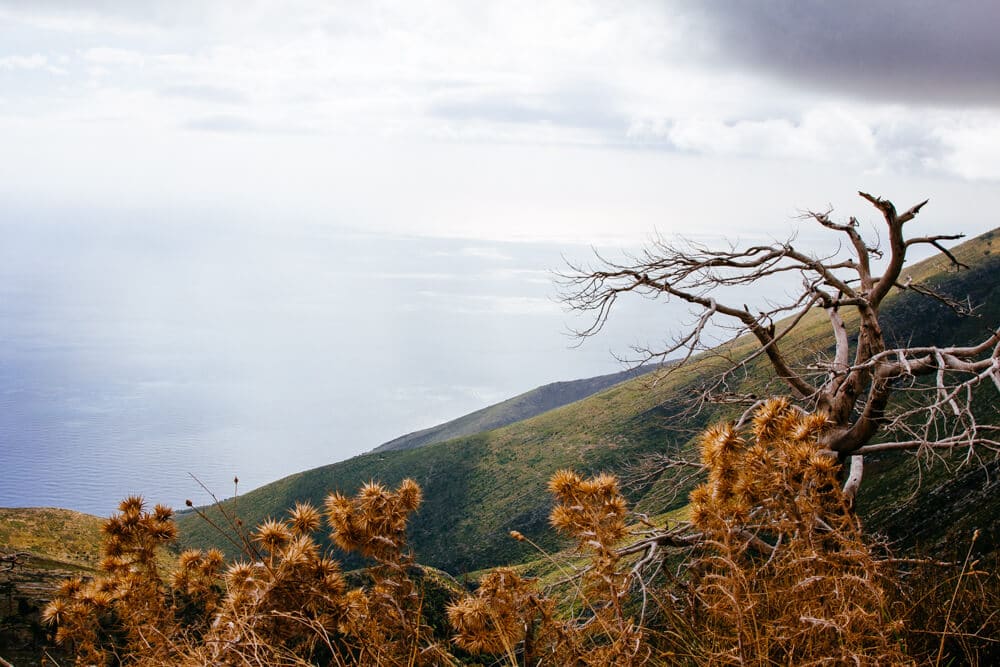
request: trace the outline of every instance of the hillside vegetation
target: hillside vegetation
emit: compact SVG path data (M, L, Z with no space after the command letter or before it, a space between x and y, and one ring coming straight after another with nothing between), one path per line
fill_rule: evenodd
M63 509L47 508L0 508L0 620L0 654L18 665L37 664L46 635L40 620L41 611L55 595L61 583L71 576L95 573L101 556L101 527L103 520L98 517Z
M690 522L650 540L628 526L629 509L614 475L581 476L570 470L558 470L546 484L555 504L548 517L553 528L575 545L571 558L548 557L564 576L547 584L507 566L484 572L471 592L415 563L406 539L408 518L422 505L422 489L410 478L394 489L371 482L352 497L333 492L324 499L324 512L304 502L246 532L246 558L227 565L219 550L185 550L169 578L160 575L152 554L177 536L170 508L148 509L140 498L128 497L103 527L105 556L98 576L66 581L42 615L59 645L72 652L77 666L244 665L411 667L419 665L555 665L641 667L648 665L845 664L996 664L997 605L1000 589L994 564L946 563L888 558L879 543L866 535L837 479L839 463L815 449L831 420L824 412L804 413L784 398L768 400L754 410L750 428L743 433L732 423L707 428L697 442L707 479L690 493ZM316 539L329 528L339 549L362 555L370 564L362 573L345 573ZM663 564L640 555L654 543L663 546L667 559L683 558L679 576L663 573Z
M499 428L515 422L525 420L548 411L580 400L620 383L656 370L655 365L645 367L629 369L617 373L576 380L551 383L445 423L401 436L383 444L373 450L377 452L410 449Z
M405 451L380 451L293 475L223 503L248 525L254 525L302 500L319 504L332 490L351 495L372 478L393 486L410 477L422 487L426 501L410 524L411 543L420 561L456 574L536 556L532 546L509 538L508 531L517 530L548 549L561 544L546 528L551 501L545 492L546 481L557 470L570 467L585 475L601 471L622 471L648 454L691 452L693 436L712 422L733 416L735 408L711 404L692 411L690 399L698 394L704 379L716 376L727 364L724 355L705 355L654 383L649 375L620 384L586 399L498 429ZM857 505L873 525L908 547L933 547L978 526L986 536L995 536L1000 511L995 458L946 478L924 471L922 493L909 497L917 483L912 455L884 455L875 464L890 473L864 486ZM941 256L926 260L905 271L916 282L929 281L940 290L980 305L976 317L961 319L941 305L910 292L895 295L882 309L882 324L890 339L961 344L980 339L1000 318L1000 247L996 230L954 248L953 253L972 268L954 273ZM686 504L686 494L664 494L667 479L650 478L623 487L624 497L641 511L660 512ZM800 324L794 342L802 363L832 348L826 321L815 311ZM218 531L190 512L178 517L183 546L233 548ZM734 390L764 394L777 391L765 360L757 359ZM755 344L741 338L718 352L737 354ZM932 504L933 512L911 514L916 502ZM226 525L216 509L204 510L221 526ZM882 483L893 475L912 481L902 484ZM981 407L995 420L996 406L988 402Z
M69 510L54 508L0 508L0 549L7 553L28 553L35 557L75 567L94 568L101 557L101 539L100 528L103 520L98 517Z
M70 510L57 508L0 508L0 648L3 656L20 666L38 664L41 648L46 642L46 633L40 621L40 614L66 580L81 575L89 577L96 575L103 555L103 518ZM157 566L164 572L172 570L177 559L164 548L156 553Z

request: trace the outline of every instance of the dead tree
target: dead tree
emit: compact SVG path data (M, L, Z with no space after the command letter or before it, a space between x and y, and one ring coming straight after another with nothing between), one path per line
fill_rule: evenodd
M1000 391L1000 327L990 322L980 343L970 346L889 348L879 322L879 310L894 290L910 290L938 300L962 314L969 314L971 306L901 277L908 251L916 245L931 245L944 254L955 268L965 267L941 242L963 238L959 233L908 237L903 227L917 216L926 200L899 214L892 202L859 192L883 217L888 248L871 245L861 236L856 218L838 224L826 213L810 212L802 216L845 238L840 250L824 257L800 249L793 240L745 248L711 249L700 244L673 245L660 240L623 262L611 262L598 256L602 266L596 270L572 266L562 275L564 300L572 309L593 314L591 325L577 334L586 338L601 330L619 296L630 292L692 305L697 320L665 350L644 350L647 359L681 357L679 365L712 346L708 336L710 325L729 324L737 336L749 334L756 340L755 350L744 358L732 359L728 370L715 381L714 389L724 388L729 375L763 354L798 405L808 411L824 411L832 425L820 439L819 447L844 465L845 493L852 500L861 480L864 453L889 450L966 449L970 455L978 451L1000 452L1000 426L978 422L971 408L977 386L991 383ZM746 306L724 301L733 289L790 274L801 277L801 288L785 302L756 313ZM808 315L817 308L825 311L834 352L831 358L803 363L785 350ZM887 410L894 392L907 396L906 406L890 414ZM875 441L880 431L902 437Z

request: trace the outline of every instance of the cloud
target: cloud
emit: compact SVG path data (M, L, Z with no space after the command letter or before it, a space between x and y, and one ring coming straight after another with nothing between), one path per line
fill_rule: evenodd
M727 122L717 118L689 117L651 127L636 126L632 130L633 135L659 137L678 150L716 155L801 159L821 161L836 160L863 164L870 161L874 154L874 142L871 129L862 119L849 111L835 108L819 108L808 111L799 121L786 118L751 119Z
M43 68L47 65L47 57L37 53L28 56L18 55L7 56L0 58L0 70L33 70Z
M467 247L460 250L460 256L482 259L486 259L496 261L512 261L514 257L493 247Z
M219 104L241 105L249 101L248 96L241 91L232 87L203 84L167 85L159 90L162 96L172 98L180 98Z
M767 72L800 85L826 89L835 88L860 97L928 105L1000 105L1000 42L995 31L1000 22L1000 4L992 0L965 0L943 3L933 0L842 0L834 3L821 0L774 0L762 3L682 0L682 5L699 18L706 37L712 41L718 66L735 66Z
M942 157L943 167L949 171L969 180L987 180L1000 181L1000 119L992 118L978 123L938 128L935 134L942 142L952 146L953 150Z
M261 129L259 125L247 117L228 114L217 114L191 119L182 123L181 127L189 130L228 133L256 132Z
M145 57L137 51L112 47L94 47L85 50L81 55L84 61L101 65L113 66L142 67L145 62Z
M609 107L608 101L613 95L601 94L604 86L595 82L589 91L580 90L576 91L550 90L543 94L518 93L514 91L492 92L481 94L460 94L437 99L428 108L428 115L441 119L459 122L473 120L509 124L548 124L570 128L595 129L618 135L628 124L623 114Z
M0 71L15 71L30 72L39 70L62 76L69 73L66 69L50 63L49 57L36 53L29 55L13 55L0 57Z

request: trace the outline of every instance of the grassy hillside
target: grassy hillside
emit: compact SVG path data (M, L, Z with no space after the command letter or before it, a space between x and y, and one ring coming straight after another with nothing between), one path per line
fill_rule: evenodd
M423 487L426 501L412 525L412 541L420 561L457 574L500 563L520 561L535 555L529 546L508 538L508 530L517 529L549 548L559 548L546 524L550 501L544 489L548 476L563 466L585 473L603 470L619 471L648 453L677 451L689 446L691 437L711 422L732 416L734 407L710 406L700 411L689 411L689 399L707 379L716 376L727 364L719 355L706 355L655 383L647 376L621 384L581 401L502 428L412 450L375 452L287 477L228 502L248 526L281 512L299 499L319 504L332 489L351 493L371 478L395 485L404 477L414 477ZM915 281L929 280L955 295L971 295L974 302L984 304L977 319L960 320L946 310L911 293L903 293L883 306L884 326L891 337L919 342L974 340L1000 320L998 233L994 232L957 247L956 254L974 268L957 273L947 272L943 258L934 258L907 270ZM913 489L904 454L875 462L887 473L880 481L873 466L860 499L862 511L877 515L875 523L888 533L914 532L914 520L878 514L887 508L900 506L904 493ZM817 311L805 319L793 346L803 361L831 348L825 316ZM662 512L685 503L683 494L669 503L662 502L664 482L653 479L626 490L630 500L649 512ZM186 546L226 546L224 538L198 518L190 514L178 518ZM756 361L736 391L778 392L763 359ZM975 492L982 521L995 521L1000 512L991 512L1000 494ZM952 520L939 516L928 522L926 541L938 540ZM754 348L753 341L737 340L723 351L736 355Z
M40 624L40 613L63 581L77 576L91 577L97 573L102 555L102 527L104 518L59 508L0 508L0 593L0 655L18 665L40 665L41 649L46 643L47 629ZM163 574L173 570L176 565L176 557L162 549L156 556ZM49 648L65 665L70 663L69 657Z
M101 555L101 518L68 510L49 508L0 508L0 556L5 558L0 566L0 654L17 665L38 665L46 633L39 619L41 610L65 579L82 574L87 575L94 573Z
M104 520L98 517L69 510L52 508L0 508L0 553L26 553L38 558L64 564L70 567L95 568L101 556L101 526Z
M655 370L655 365L584 379L551 383L445 423L398 437L375 448L374 452L410 449L495 429L530 418L548 411L583 399L619 383L635 378Z

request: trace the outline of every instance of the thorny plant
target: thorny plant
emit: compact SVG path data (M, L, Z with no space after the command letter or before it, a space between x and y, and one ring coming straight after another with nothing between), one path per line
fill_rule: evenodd
M691 493L691 522L702 532L701 553L694 567L694 590L712 641L705 648L714 664L912 664L899 646L901 626L890 617L886 583L890 573L882 569L838 483L836 459L816 446L830 422L824 413L804 414L785 400L771 400L756 411L747 440L730 423L709 429L701 439L701 457L709 472L707 481Z
M234 562L225 571L221 551L186 551L179 556L177 571L167 583L157 571L156 550L177 536L170 509L159 506L147 513L140 497L127 498L105 526L105 554L101 575L91 581L69 580L43 614L46 621L57 626L56 640L73 648L78 665L310 665L393 665L450 664L453 658L433 638L431 630L422 622L420 589L412 579L413 563L405 543L405 520L421 504L421 489L411 480L405 480L395 492L370 482L353 499L335 493L327 499L326 516L338 546L375 558L377 565L369 569L370 587L349 589L338 564L322 551L313 536L321 527L322 515L315 507L299 502L284 520L268 520L251 533L253 560Z
M548 484L557 502L549 518L554 528L576 541L578 550L588 554L590 564L581 571L573 601L561 605L538 589L537 582L526 580L509 568L496 569L483 577L476 595L467 597L448 608L449 618L456 631L455 643L474 654L495 654L504 656L513 664L536 665L644 665L651 659L651 648L635 618L627 610L628 574L620 568L621 555L616 545L627 535L627 508L614 476L603 474L586 480L570 470L556 472ZM518 533L514 533L515 539L525 539Z
M43 616L57 627L56 638L75 652L77 665L458 665L463 651L489 664L582 666L668 664L946 664L951 657L987 665L997 628L997 573L966 557L958 574L933 589L898 578L915 567L947 569L954 564L884 558L865 536L836 479L836 463L816 445L828 423L824 414L805 414L785 400L772 400L757 410L746 435L730 423L713 427L700 440L707 480L691 494L691 523L636 539L616 477L604 474L586 479L568 470L554 474L548 487L557 500L549 518L554 528L574 541L576 558L585 557L570 576L547 587L509 567L484 574L477 591L454 602L447 608L456 651L437 639L424 620L425 609L404 535L408 516L421 504L417 483L406 479L395 492L370 482L351 498L336 493L327 498L326 515L335 544L373 559L368 586L350 588L338 565L314 541L324 518L314 506L298 503L283 520L268 520L250 533L251 559L226 565L219 551L181 553L173 577L161 578L155 551L176 536L171 510L160 506L149 512L139 497L127 498L105 527L105 558L99 578L66 582ZM671 549L682 551L685 574L654 583L643 576L646 568ZM647 594L662 613L646 615Z

